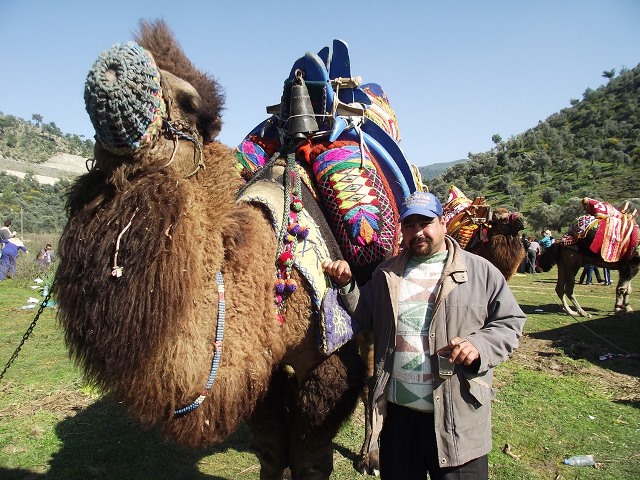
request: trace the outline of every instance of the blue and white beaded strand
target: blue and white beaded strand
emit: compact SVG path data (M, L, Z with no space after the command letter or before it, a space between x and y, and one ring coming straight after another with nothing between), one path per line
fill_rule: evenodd
M218 296L218 305L217 326L216 337L214 345L214 354L209 377L204 389L200 396L189 405L175 411L173 415L180 415L188 413L200 406L209 394L213 384L219 366L222 348L222 342L224 334L224 329L226 313L224 294L224 283L222 273L218 270L216 277Z

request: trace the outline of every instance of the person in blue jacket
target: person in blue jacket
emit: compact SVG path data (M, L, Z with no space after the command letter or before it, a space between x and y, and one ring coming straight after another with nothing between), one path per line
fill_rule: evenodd
M20 251L29 252L20 239L13 237L14 238L4 239L1 240L4 246L2 249L2 256L0 264L0 282L6 278L12 278L16 272L16 261Z

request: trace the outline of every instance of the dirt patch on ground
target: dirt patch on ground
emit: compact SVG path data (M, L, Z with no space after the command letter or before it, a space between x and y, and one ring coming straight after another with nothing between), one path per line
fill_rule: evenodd
M77 391L63 391L51 392L35 391L23 396L19 403L14 404L0 410L0 418L21 418L33 416L40 412L46 412L60 418L64 418L74 414L95 402L95 398Z

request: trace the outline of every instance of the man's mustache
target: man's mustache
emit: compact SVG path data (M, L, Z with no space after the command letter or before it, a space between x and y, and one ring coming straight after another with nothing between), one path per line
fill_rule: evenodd
M410 245L413 245L421 242L425 242L429 243L430 241L430 240L423 236L419 236L417 237L416 237L410 241Z

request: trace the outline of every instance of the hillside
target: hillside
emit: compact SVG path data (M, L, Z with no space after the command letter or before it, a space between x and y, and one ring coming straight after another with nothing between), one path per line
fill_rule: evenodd
M424 166L419 167L419 171L422 178L423 182L427 182L437 177L443 173L449 168L467 160L465 159L459 159L461 160L450 161L452 162L435 163L430 165Z
M33 233L60 231L66 222L64 194L71 180L81 173L86 172L86 159L93 156L93 140L84 140L76 134L63 134L53 122L44 125L40 116L34 113L32 123L14 116L0 113L0 221L12 220L15 228L21 231Z
M536 126L505 141L498 135L494 136L495 147L487 152L472 154L467 161L455 165L427 183L429 188L442 200L446 200L450 184L456 185L470 198L483 194L494 206L505 206L525 213L531 233L547 227L562 232L581 210L580 201L585 196L600 199L618 206L629 199L634 207L640 209L640 65L631 70L623 69L616 78L614 70L602 73L608 82L595 90L587 88L581 100L570 99L571 106L553 114Z

